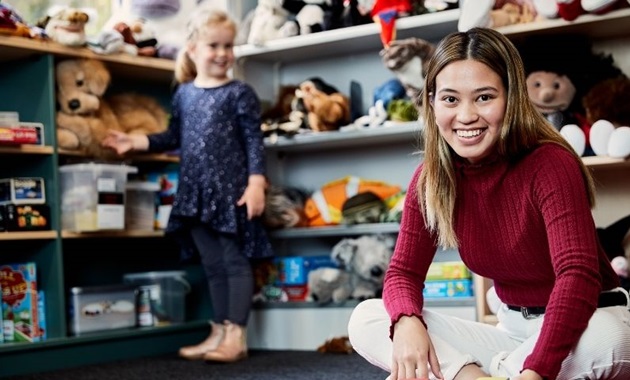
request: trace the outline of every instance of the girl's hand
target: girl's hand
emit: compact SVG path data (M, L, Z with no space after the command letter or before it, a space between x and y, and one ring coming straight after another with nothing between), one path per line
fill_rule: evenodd
M149 143L147 135L133 134L128 134L114 130L109 130L107 135L101 143L101 145L115 150L117 154L122 155L130 151L147 151Z
M263 175L254 175L250 176L248 185L242 197L238 200L237 205L239 206L246 205L248 221L260 215L263 213L265 205L265 193L266 181Z
M429 379L429 365L433 375L439 379L443 379L440 369L439 362L430 338L424 325L419 318L412 316L403 316L396 324L394 328L391 380L418 379Z

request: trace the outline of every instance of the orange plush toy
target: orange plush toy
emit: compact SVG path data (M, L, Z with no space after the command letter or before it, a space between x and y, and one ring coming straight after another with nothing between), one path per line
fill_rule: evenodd
M304 212L306 217L308 226L313 227L317 226L336 225L340 224L342 220L342 209L345 202L351 197L361 193L372 192L383 200L401 192L401 186L391 185L381 181L367 180L352 176L348 176L325 184L321 189L313 193L310 198L306 200Z
M306 115L308 126L312 130L317 132L337 130L341 126L350 123L350 108L349 99L344 95L317 78L313 78L302 83L296 91L296 96L301 100L306 111Z

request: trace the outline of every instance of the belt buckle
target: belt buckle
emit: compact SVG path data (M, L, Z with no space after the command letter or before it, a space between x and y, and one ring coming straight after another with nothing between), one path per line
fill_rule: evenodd
M539 317L541 315L539 314L530 314L527 307L521 307L521 313L524 319L529 320L535 319Z

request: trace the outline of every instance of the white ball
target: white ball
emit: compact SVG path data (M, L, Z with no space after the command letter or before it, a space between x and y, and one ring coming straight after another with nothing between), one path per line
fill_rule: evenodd
M610 137L608 148L608 156L615 158L625 158L630 156L630 127L624 126L618 128L614 130Z
M597 120L592 126L590 132L590 144L594 152L598 156L608 156L608 144L610 140L611 135L615 129L614 125L610 122L606 120Z
M586 140L584 132L575 124L568 124L561 128L560 133L569 143L571 146L579 156L583 155L585 150Z

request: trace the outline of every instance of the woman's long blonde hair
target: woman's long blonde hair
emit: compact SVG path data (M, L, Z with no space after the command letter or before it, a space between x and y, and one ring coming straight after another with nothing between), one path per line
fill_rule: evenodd
M196 67L194 63L188 55L188 47L196 42L197 38L202 35L207 28L220 26L231 29L236 37L237 27L236 22L224 11L216 9L205 9L192 16L187 25L187 33L186 46L179 49L175 65L175 78L178 83L181 83L193 81L197 75Z
M428 227L438 235L438 244L445 248L457 248L458 244L453 222L456 199L456 182L453 161L454 153L439 132L431 105L432 97L436 90L436 76L449 64L456 61L471 59L485 64L500 76L507 91L507 102L504 120L497 146L498 154L511 160L517 160L541 144L550 142L561 146L574 155L580 166L586 184L590 205L594 207L594 183L590 173L568 142L548 123L541 113L534 108L528 96L525 75L522 60L517 50L507 37L495 30L483 28L474 28L466 32L456 32L445 37L438 45L435 52L428 65L425 86L422 97L424 124L424 138L425 154L423 168L417 183L418 201Z

